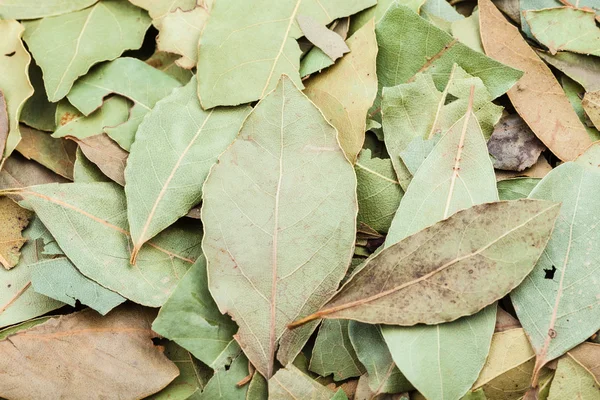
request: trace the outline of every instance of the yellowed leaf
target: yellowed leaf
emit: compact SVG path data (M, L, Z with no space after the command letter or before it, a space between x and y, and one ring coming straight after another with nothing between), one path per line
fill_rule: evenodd
M28 224L28 220L31 216L31 212L20 207L10 199L6 197L0 197L0 263L5 269L10 269L16 265L20 256L20 249L27 240L20 235L22 231Z

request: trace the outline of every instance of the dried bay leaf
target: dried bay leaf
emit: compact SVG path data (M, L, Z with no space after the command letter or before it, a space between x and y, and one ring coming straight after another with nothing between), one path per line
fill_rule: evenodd
M23 25L14 20L0 20L0 35L3 39L0 43L0 86L6 105L9 127L7 136L0 135L0 169L6 158L15 150L21 138L19 123L20 114L24 104L33 94L34 90L29 80L28 73L31 57L25 48L21 39L24 30Z
M236 384L248 376L248 359L241 353L233 362L229 368L222 368L216 371L212 378L210 379L205 388L201 393L194 397L194 400L216 400L220 399L229 400L247 400L246 396L248 389L248 385L240 387Z
M408 326L419 323L434 324L452 321L460 317L473 314L502 297L520 283L532 269L549 239L560 204L541 200L517 200L510 202L485 203L468 208L385 249L374 257L342 287L339 292L317 312L290 325L292 327L320 318L336 318L351 319L369 323L381 323Z
M193 263L200 253L200 234L197 224L189 219L173 226L158 236L140 252L137 264L133 267L129 263L131 244L126 215L126 204L125 195L121 187L113 183L72 183L59 185L53 184L36 186L16 192L24 198L23 205L33 209L57 241L61 248L81 273L105 287L118 293L124 297L143 305L154 307L162 305L174 289L177 283Z
M551 71L524 40L517 28L511 25L489 0L479 0L480 16L480 26L483 44L487 55L513 67L521 69L525 73L517 85L508 91L508 95L515 109L541 141L559 158L564 161L573 160L587 148L591 143L584 127L570 105L562 89Z
M182 68L177 65L176 62L180 57L177 55L164 52L156 52L149 58L145 62L149 65L163 72L179 81L183 85L188 83L193 75L191 71Z
M552 167L544 157L539 157L537 162L531 167L520 172L516 171L512 171L496 170L495 173L497 181L499 181L521 177L537 178L538 179L542 178L552 171Z
M381 20L391 5L397 2L398 4L403 5L409 8L413 11L418 14L421 7L426 0L378 0L376 5L375 5L352 16L348 34L352 35L368 22L372 19L374 19L376 24Z
M354 34L347 42L351 52L326 71L312 78L308 81L304 92L321 110L330 123L337 129L339 142L350 162L355 163L358 155L363 146L366 128L366 115L377 93L377 83L376 66L377 44L374 31L374 23L370 22Z
M489 152L494 158L494 168L504 170L522 171L534 165L537 161L541 153L545 148L542 142L537 138L518 114L511 114L503 116L495 128L487 144Z
M357 219L358 223L363 223L378 232L385 233L388 231L403 194L403 191L396 177L391 160L373 157L372 158L370 149L364 149L359 155L355 167L357 179L357 190L359 210Z
M125 170L129 153L122 149L118 144L105 134L98 134L100 135L91 136L84 139L68 138L75 141L87 159L97 165L104 175L108 177L122 186L125 186Z
M308 15L298 14L296 18L298 25L305 37L307 39L322 51L333 61L334 61L351 51L344 41L342 37L317 21L312 17Z
M600 304L597 297L597 285L600 278L593 262L598 256L597 247L594 243L599 239L598 217L593 210L599 195L600 181L600 172L595 165L590 166L578 161L563 164L553 170L534 188L529 197L535 199L542 199L561 202L560 217L557 221L555 230L544 253L532 272L518 288L511 293L511 298L520 321L528 335L537 357L535 370L536 376L546 363L558 357L590 336L600 328ZM533 387L538 385L534 375Z
M567 97L580 120L584 125L589 137L593 141L600 140L600 131L592 127L588 126L589 122L589 118L584 109L582 103L582 97L584 97L584 89L578 83L567 76L563 75L560 82Z
M154 25L160 31L163 19L170 13L179 9L185 12L194 9L200 2L200 0L129 0L129 2L148 11Z
M299 73L299 62L301 51L295 40L303 35L296 22L296 16L300 14L310 16L322 24L327 24L338 18L348 16L375 4L376 0L280 0L275 3L270 0L262 0L251 2L244 0L234 0L230 2L216 2L200 39L198 68L198 91L202 107L207 109L220 105L236 105L250 102L262 98L275 87L282 73L288 75L297 86L303 88Z
M112 128L108 128L104 131L114 140L118 142L125 150L129 150L134 140L136 132L145 115L153 108L157 101L169 95L173 89L182 86L176 79L164 73L137 59L125 57L101 65L90 73L78 80L68 95L69 102L87 116L102 106L105 97L113 93L127 98L134 102L134 106L130 111L129 119L124 123ZM151 86L148 82L152 82Z
M20 116L19 121L26 125L42 131L54 131L56 127L55 120L56 104L49 102L44 86L42 71L36 63L31 61L29 68L29 78L34 89L33 95L24 104Z
M365 369L358 359L357 355L350 341L348 330L348 320L325 320L320 326L313 350L310 362L309 370L325 377L332 374L335 381L344 380L353 377L358 377L364 373Z
M220 313L209 292L205 258L201 255L196 262L183 277L169 298L161 308L157 317L152 325L154 331L167 338L174 341L194 355L198 359L214 369L220 369L229 364L241 351L233 336L237 329L237 325L228 317Z
M560 400L568 398L587 400L596 400L600 399L600 386L595 380L592 374L583 366L567 354L558 361L558 365L555 376L551 385L548 400Z
M194 206L200 202L204 180L218 157L236 137L244 120L250 111L250 107L220 108L204 111L199 103L196 92L197 81L193 78L185 87L173 91L171 95L160 101L144 120L138 129L125 172L126 180L125 190L128 204L128 217L134 246L132 250L132 262L134 262L143 244L184 215ZM169 147L166 152L163 144L168 140ZM149 166L154 173L149 177L147 173Z
M269 379L268 389L269 399L290 400L306 398L313 400L330 400L336 393L312 379L292 364L281 369Z
M75 152L77 147L73 142L63 139L58 139L54 138L47 133L24 126L20 127L22 138L17 147L16 150L28 159L34 160L60 175L70 180L73 180L73 164L75 160Z
M70 305L75 306L77 300L104 315L114 308L123 303L126 299L114 292L107 289L82 275L68 259L63 257L53 259L40 261L29 266L31 269L31 279L32 287L36 292Z
M600 126L600 91L595 91L593 92L586 92L582 101L582 106L586 113L594 125L598 129Z
M64 15L50 17L24 23L26 28L24 38L33 56L43 72L45 88L50 101L55 102L66 96L77 78L86 74L93 65L99 62L118 58L125 50L140 48L146 31L150 24L148 16L138 8L125 1L115 0L102 0L91 7ZM67 25L69 29L60 29ZM103 38L98 42L97 37Z
M87 159L79 147L76 153L76 159L74 165L74 181L83 183L104 182L110 182L110 178L104 175L100 169L94 163Z
M19 19L19 20L34 19L64 14L80 10L89 7L99 0L71 0L67 1L61 0L45 0L41 2L34 0L3 0L0 6L0 19Z
M7 197L0 197L0 263L4 268L8 270L14 267L18 263L20 256L20 250L27 240L21 234L23 230L28 225L31 214L28 210L23 209Z
M68 182L67 179L55 173L36 162L28 160L16 152L8 158L0 172L0 190L22 188L35 185L50 183L61 183ZM13 199L17 197L12 194L6 194Z
M318 47L314 46L304 37L299 39L299 44L303 52L302 43L303 41L308 43L312 47L302 58L300 62L300 76L304 78L316 72L320 72L330 66L334 65L334 61ZM339 35L342 39L346 40L348 36L348 32L350 23L350 17L336 20L330 26L331 30Z
M367 380L369 387L375 396L384 393L397 393L414 389L410 382L406 379L395 364L379 327L374 325L366 324L354 321L349 321L349 337L356 351L357 356L366 369L368 374Z
M600 30L596 25L595 16L595 12L590 9L585 9L570 7L559 7L539 10L527 10L522 13L536 40L546 46L553 55L560 51L569 51L583 54L600 56Z
M522 75L520 71L502 64L471 49L417 15L408 8L394 3L376 26L377 41L379 46L377 61L379 95L369 116L379 118L381 97L381 90L385 87L390 87L407 82L420 72L430 71L436 86L440 91L446 86L455 62L470 75L480 78L493 98L500 96L513 86Z
M426 20L429 21L436 26L446 32L451 33L452 25L455 22L463 20L464 16L457 12L453 6L448 1L442 0L426 0L423 4L418 13Z
M451 27L452 35L460 41L472 49L481 53L484 53L484 51L480 36L479 19L479 13L476 9L469 17L452 22Z
M584 342L579 345L568 352L569 356L570 356L579 363L586 368L589 372L593 374L597 383L600 382L600 344L592 343L588 342Z
M49 396L57 398L86 398L91 392L102 397L112 397L116 395L123 399L139 399L158 391L170 383L178 374L178 369L151 340L156 336L149 326L154 311L135 307L121 307L103 317L91 310L86 310L76 313L51 319L35 327L20 331L0 342L0 395L9 398L45 398ZM57 374L58 369L65 373Z
M561 71L584 87L588 91L595 91L600 90L600 62L599 58L567 52L561 52L553 55L543 51L535 50L540 58Z
M280 342L279 360L285 365L294 359L316 326L312 324L299 331L287 331L286 325L296 319L316 311L324 299L332 295L345 273L351 258L355 232L357 206L355 189L356 180L352 166L346 159L337 142L335 129L329 125L320 112L295 86L291 80L284 76L276 89L257 105L247 119L237 139L220 157L204 185L202 216L205 232L203 247L208 263L210 290L221 311L229 313L240 326L236 338L255 367L267 378L273 375L276 348Z
M199 6L191 10L185 12L180 8L164 16L161 22L160 34L157 40L157 50L177 54L182 56L174 62L179 66L186 69L191 69L196 66L198 58L198 44L202 30L209 16L209 10L203 7Z
M500 200L515 200L525 198L527 198L535 186L540 182L540 178L511 178L513 179L508 179L497 182L497 186Z
M1 90L0 91L0 154L4 154L4 151L9 132L9 122L7 110L6 100Z

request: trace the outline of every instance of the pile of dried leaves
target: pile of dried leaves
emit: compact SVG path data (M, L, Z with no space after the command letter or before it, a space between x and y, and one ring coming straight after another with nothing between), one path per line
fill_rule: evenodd
M600 138L600 2L596 0L463 0L27 0L0 0L0 319L0 399L331 399L528 400L600 399L600 245L600 145L592 143Z

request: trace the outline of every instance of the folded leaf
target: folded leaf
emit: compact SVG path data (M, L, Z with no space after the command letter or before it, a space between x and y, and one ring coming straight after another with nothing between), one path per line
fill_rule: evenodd
M303 35L296 21L297 14L307 15L326 25L338 18L348 16L375 4L377 0L280 0L276 2L269 0L259 0L251 2L244 0L234 0L227 2L216 2L200 39L198 59L198 91L203 109L207 109L220 105L236 105L260 99L274 89L281 75L286 73L294 83L302 88L299 72L300 49L295 40Z
M162 307L152 326L153 330L165 337L174 341L194 355L198 359L214 369L220 369L231 363L232 358L239 354L240 348L234 340L233 335L237 329L237 325L228 317L220 313L209 292L205 258L201 255L196 262L183 277L169 298Z
M151 340L157 335L149 328L154 311L137 307L122 307L103 317L90 309L52 319L34 327L14 333L0 343L0 396L8 398L47 398L49 393L57 397L86 398L90 393L105 398L116 396L122 399L139 399L156 392L168 385L178 374L177 368Z
M517 200L510 202L487 203L464 210L385 249L374 257L340 289L338 293L316 313L295 322L292 327L320 318L334 318L351 319L369 323L379 323L408 326L419 323L434 324L452 321L462 316L471 315L504 296L518 285L531 271L545 247L550 236L561 204L544 201Z
M45 0L42 2L34 0L4 0L0 5L0 19L17 19L21 20L28 19L35 19L69 13L83 9L97 2L99 0L71 0L67 2L63 0Z
M145 33L150 24L150 20L144 12L126 1L116 0L101 0L93 6L79 11L24 23L26 28L24 39L37 63L42 69L46 91L50 101L55 102L67 95L76 79L86 74L93 65L99 62L117 58L126 50L139 48L142 44Z
M66 257L52 259L41 261L30 265L31 271L31 281L33 289L38 293L71 305L75 306L77 300L104 315L117 306L127 300L118 294L103 287L82 275Z
M113 183L73 183L60 185L55 184L35 186L18 192L25 200L21 203L33 209L57 241L60 247L81 273L105 287L118 293L124 297L146 306L157 307L164 303L179 281L200 253L200 231L196 223L190 220L184 221L164 232L140 252L137 265L133 266L129 263L131 243L126 217L125 196L121 187Z
M269 379L269 399L292 400L301 398L305 398L313 400L330 400L336 393L318 383L293 365L291 364L284 368L279 370L274 376Z
M597 283L600 279L600 273L595 266L594 260L600 257L600 252L595 244L600 238L600 230L594 210L600 194L600 172L595 161L593 166L578 161L563 164L553 170L534 188L529 197L535 199L543 199L563 203L555 230L542 257L526 280L510 295L520 321L528 335L537 357L536 364L536 375L547 362L556 358L583 341L600 329L600 304L598 300ZM532 386L536 386L535 378Z
M351 52L326 71L310 79L306 85L305 93L321 110L330 123L338 130L338 137L341 146L350 161L355 164L358 153L362 148L364 142L366 127L366 115L373 102L377 92L376 58L377 46L373 22L367 24L353 35L347 42Z
M6 197L0 197L0 263L4 268L8 270L12 268L18 263L20 256L19 251L26 241L21 235L24 228L28 225L31 214L29 211L22 208L16 204L10 199Z
M34 92L28 76L28 71L31 59L21 40L24 29L22 25L15 20L0 20L0 35L3 39L0 43L0 86L6 105L9 126L8 137L0 137L0 167L4 161L15 149L21 138L19 123L20 114L26 100L32 96Z
M100 66L79 80L73 87L68 96L69 101L86 116L102 106L105 97L113 93L126 97L135 103L130 112L129 120L124 123L113 128L108 128L104 131L122 146L125 150L129 150L131 145L134 140L136 131L145 115L153 108L157 101L169 95L173 89L182 85L176 79L164 73L137 59L124 57Z
M276 347L281 342L279 359L284 366L294 359L315 327L314 323L300 331L290 332L285 326L295 319L315 312L325 299L332 295L344 275L352 255L356 220L356 180L353 169L338 145L335 129L329 125L320 112L297 88L289 78L283 77L277 88L258 104L246 120L238 138L220 157L204 185L202 216L205 232L203 247L207 260L211 292L221 311L229 313L241 327L236 338L255 367L267 378L273 376Z
M541 141L559 158L564 161L573 160L587 148L591 143L584 127L577 117L558 82L550 70L531 48L523 38L517 28L510 24L496 8L490 0L479 0L480 14L480 26L483 44L487 54L491 57L521 70L525 73L516 86L508 91L508 95L515 109Z
M134 245L132 252L132 262L135 262L138 253L143 244L184 215L201 200L203 183L210 169L219 156L236 137L243 122L250 111L250 107L221 108L205 111L200 106L196 92L196 80L192 79L188 85L177 90L156 105L139 127L125 173L127 183L125 187L128 204L128 217ZM153 174L148 176L148 167L152 169ZM167 142L170 146L165 150Z

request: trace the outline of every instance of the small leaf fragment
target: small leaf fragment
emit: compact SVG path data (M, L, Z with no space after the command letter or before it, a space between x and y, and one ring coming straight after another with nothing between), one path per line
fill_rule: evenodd
M351 51L341 36L329 29L324 25L322 25L311 16L299 14L296 18L300 29L306 38L319 48L333 61L334 61Z
M7 197L0 197L0 263L5 269L9 270L17 265L20 257L20 250L27 240L20 235L28 224L31 213L19 206Z
M87 159L97 165L100 170L108 177L122 186L125 186L125 168L127 164L127 160L129 153L122 149L118 144L105 134L103 133L98 135L92 136L82 139L72 138L77 144Z
M73 166L75 159L76 144L67 140L54 138L48 133L36 130L25 126L21 126L22 139L16 149L20 153L28 159L34 160L60 175L70 180L73 180Z
M335 394L334 392L322 385L312 379L292 364L280 369L274 376L269 379L269 398L284 400L292 400L302 398L309 398L312 400L330 400Z

